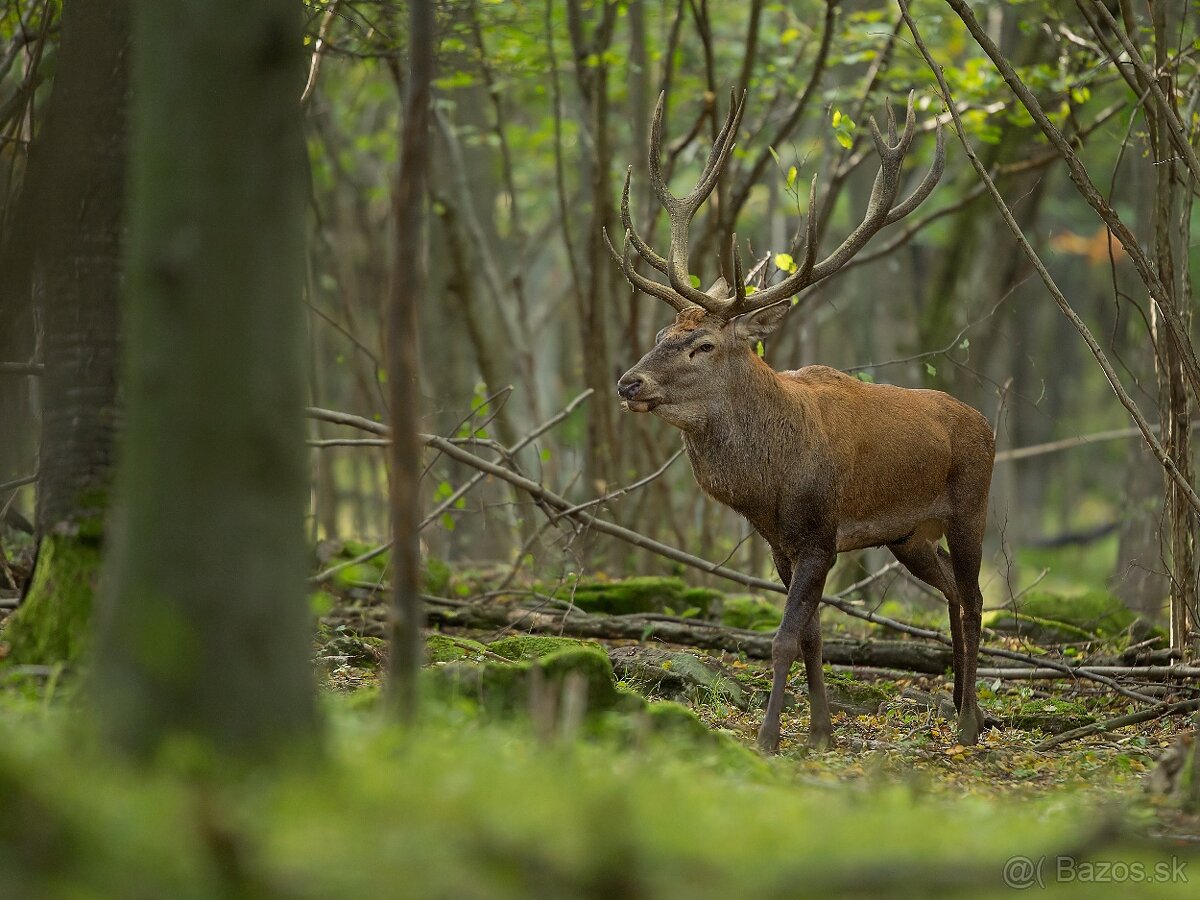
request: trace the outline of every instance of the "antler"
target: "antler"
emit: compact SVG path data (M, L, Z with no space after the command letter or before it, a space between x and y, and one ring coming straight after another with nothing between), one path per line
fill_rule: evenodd
M632 166L628 167L622 194L621 214L626 236L626 248L619 256L605 232L605 238L611 253L621 264L626 277L637 289L666 301L678 310L698 305L713 313L719 313L726 301L722 298L715 298L692 285L688 262L688 230L693 217L714 189L735 142L744 107L745 94L740 100L731 92L729 113L714 142L699 180L693 189L683 197L675 197L667 187L661 164L662 126L665 91L659 95L652 121L649 152L649 172L652 189L668 213L670 225L670 248L666 259L656 253L635 230L629 211L629 189ZM668 278L670 287L641 276L632 267L628 254L630 244L646 262Z
M796 270L782 281L748 296L735 233L732 237L734 276L731 297L723 298L699 290L691 285L688 264L688 228L696 212L712 191L732 150L744 107L744 97L735 104L731 94L730 112L716 139L698 183L688 195L678 199L667 190L660 163L664 95L660 94L652 124L649 158L651 186L668 213L671 228L670 249L666 259L656 253L635 230L629 211L630 166L627 171L622 195L621 214L626 243L620 255L604 233L610 250L635 288L667 302L678 311L698 305L723 320L782 302L836 272L860 251L877 231L911 213L929 196L944 170L944 142L940 127L937 131L934 159L926 175L909 196L895 205L903 162L915 132L914 93L909 93L904 131L899 136L890 100L885 104L888 136L885 140L872 116L868 123L881 162L863 220L829 256L816 263L816 178L811 183L802 261ZM645 262L668 277L669 286L636 273L629 254L631 246Z

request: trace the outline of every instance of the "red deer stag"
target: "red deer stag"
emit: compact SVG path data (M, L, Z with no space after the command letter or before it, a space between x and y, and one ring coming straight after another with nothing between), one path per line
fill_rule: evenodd
M810 699L809 746L824 747L832 741L832 727L823 679L818 609L826 577L839 552L885 545L915 577L939 590L948 602L953 643L955 704L960 742L974 744L984 723L974 688L983 601L978 582L995 440L988 421L976 410L941 392L866 383L823 365L776 373L755 353L755 346L780 324L797 293L838 271L882 228L909 214L930 194L945 166L941 131L930 170L906 199L896 202L904 157L915 132L912 95L900 137L889 104L886 141L872 118L869 126L881 162L863 220L827 258L816 262L816 182L811 189L802 262L781 281L754 292L747 291L734 235L732 288L721 278L706 292L691 285L687 233L695 213L713 189L736 139L743 105L733 103L695 189L680 199L669 192L660 164L663 96L654 113L649 151L649 182L670 219L670 248L665 259L649 247L634 228L629 213L629 173L626 177L621 210L626 239L622 254L608 246L634 288L669 303L677 313L674 323L659 332L654 347L617 382L626 410L653 413L680 430L696 480L706 493L742 514L769 543L778 572L788 590L785 610L772 647L773 686L757 742L764 752L778 751L781 714L790 667L803 654ZM668 283L647 278L633 269L630 247ZM945 535L949 554L937 542Z

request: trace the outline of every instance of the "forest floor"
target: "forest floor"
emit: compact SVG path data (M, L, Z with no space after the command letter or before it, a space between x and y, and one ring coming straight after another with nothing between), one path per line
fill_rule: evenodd
M85 681L70 672L34 675L0 669L0 733L20 737L0 743L0 896L530 897L1001 896L1036 885L1066 896L1193 897L1200 874L1200 814L1178 792L1180 773L1162 765L1163 756L1185 762L1194 720L1179 715L1039 749L1053 732L1127 713L1138 704L1087 682L979 680L981 706L992 723L976 746L961 746L945 709L950 684L945 675L827 665L837 744L819 753L803 747L808 718L802 666L794 667L780 755L765 758L753 748L769 683L768 664L753 653L698 648L653 637L578 639L530 633L511 623L466 628L458 620L479 604L449 581L439 590L459 605L431 606L419 728L399 729L380 702L387 652L379 633L388 609L382 593L355 577L312 597L321 622L313 648L323 714L325 761L299 760L247 771L213 760L192 743L174 744L147 765L111 758L89 730ZM716 596L670 583L676 593L662 626L717 615ZM725 611L755 616L771 610L725 597ZM845 622L835 622L830 641L846 637ZM579 588L575 602L594 602Z

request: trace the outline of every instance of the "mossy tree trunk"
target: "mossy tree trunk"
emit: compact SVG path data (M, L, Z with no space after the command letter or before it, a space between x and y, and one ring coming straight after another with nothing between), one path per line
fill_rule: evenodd
M126 149L126 62L129 40L129 7L126 0L70 0L63 8L60 60L43 128L35 139L28 199L31 265L23 267L26 291L33 273L45 288L40 309L45 367L41 385L42 423L36 525L40 546L34 577L5 634L13 661L43 663L73 659L81 649L91 610L113 462L117 415L118 304Z
M310 627L304 589L306 473L302 408L304 393L301 295L304 269L306 162L299 98L304 81L301 6L291 0L215 0L201 5L183 0L134 0L129 271L125 376L127 409L105 589L101 596L92 685L99 724L116 744L136 753L149 751L171 735L187 734L228 753L264 756L310 742L315 718L313 679L308 662Z

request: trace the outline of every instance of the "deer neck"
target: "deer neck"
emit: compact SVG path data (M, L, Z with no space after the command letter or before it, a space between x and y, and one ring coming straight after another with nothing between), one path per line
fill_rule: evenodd
M803 429L803 411L791 409L797 401L785 391L777 374L757 356L748 355L744 361L738 360L733 371L711 398L705 420L684 433L684 442L697 482L712 497L748 515L746 509L757 508L770 498L772 464L778 466L782 440L793 442L780 433L781 421L789 431Z

